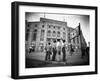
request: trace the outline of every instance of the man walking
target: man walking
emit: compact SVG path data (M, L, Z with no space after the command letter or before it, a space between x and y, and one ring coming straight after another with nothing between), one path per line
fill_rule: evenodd
M50 43L48 43L45 49L46 49L46 54L45 59L46 61L50 61L50 55L52 54L52 50L51 52L52 48Z
M58 58L57 56L57 61L59 61L60 63L61 59L61 55L62 49L61 40L58 40L57 45L57 54Z
M66 50L65 41L63 40L64 45L63 45L62 49L63 57L63 62L67 61L66 60Z
M71 57L73 53L74 51L74 50L72 46L72 43L70 46L70 53Z
M57 52L56 45L56 41L54 41L53 46L53 50L52 61L55 61Z

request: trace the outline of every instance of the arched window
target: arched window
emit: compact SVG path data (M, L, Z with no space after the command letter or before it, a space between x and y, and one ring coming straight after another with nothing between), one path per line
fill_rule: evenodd
M37 29L35 29L34 32L35 34L37 31Z
M52 36L56 37L54 36L56 36L56 32L54 31L53 30Z
M49 30L48 29L47 36L51 36L51 31Z
M37 24L35 24L35 27L37 27Z
M73 42L75 45L75 38L73 38Z
M45 30L41 30L40 42L41 41L45 40L44 39Z
M66 34L67 33L63 32L63 38L66 38Z
M55 29L55 26L52 27Z
M59 29L62 27L58 26L58 30Z
M60 37L60 31L57 32L57 37Z
M33 41L36 41L37 34L37 30L36 28L33 32Z
M51 25L48 25L48 28L51 28Z
M63 28L64 30L66 29L64 28Z
M42 25L42 28L44 28L44 25Z

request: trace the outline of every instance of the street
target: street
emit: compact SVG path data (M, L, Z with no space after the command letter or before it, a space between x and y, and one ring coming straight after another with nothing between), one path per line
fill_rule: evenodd
M26 54L26 68L42 67L50 67L63 66L70 66L83 65L89 65L89 59L87 55L84 56L84 58L81 58L81 56L80 52L74 52L71 56L67 51L66 56L66 60L64 63L61 58L61 61L45 61L45 57L46 53L44 52L33 52L29 54ZM62 59L62 54L61 57Z

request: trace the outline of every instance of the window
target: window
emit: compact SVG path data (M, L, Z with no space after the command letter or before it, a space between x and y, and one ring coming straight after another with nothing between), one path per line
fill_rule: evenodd
M77 43L77 37L75 37L75 43Z
M74 32L73 35L74 37Z
M35 27L37 27L37 24L35 24Z
M35 29L34 32L37 32L37 29Z
M52 36L56 37L54 36L56 36L56 32L54 30Z
M58 28L59 29L60 29L59 25Z
M70 33L70 37L72 38L73 37L73 33Z
M52 27L55 29L55 26Z
M69 32L68 35L68 42L71 43L70 34Z
M73 43L75 43L75 38L73 38Z
M63 38L66 38L66 34L67 33L63 32Z
M50 29L47 33L47 36L51 36L51 32Z
M33 41L36 41L36 37L37 33L33 33Z
M36 41L37 33L37 29L35 29L33 33L33 41Z
M30 24L28 22L27 27L30 27Z
M47 38L47 42L50 42L52 40L49 38Z
M41 36L45 36L44 35L45 30L41 30Z
M42 25L42 28L44 28L44 25Z
M58 30L57 35L57 37L60 37L60 32Z
M50 24L49 26L48 24L48 28L51 28Z
M45 30L41 30L40 42L41 41L45 40L44 39L44 36Z
M71 41L68 37L68 43L71 43Z

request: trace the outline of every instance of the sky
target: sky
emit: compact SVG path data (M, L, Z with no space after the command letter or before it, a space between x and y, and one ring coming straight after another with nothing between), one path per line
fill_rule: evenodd
M65 14L51 13L44 13L40 12L42 13L38 13L34 12L36 13L32 12L26 12L26 13L25 17L27 21L32 22L36 21L40 21L40 17L51 19L62 21L67 22L67 26L69 27L76 28L79 24L79 22L83 33L83 35L87 43L90 42L90 24L89 26L90 19L89 15L82 15L76 14L78 15L74 14Z

